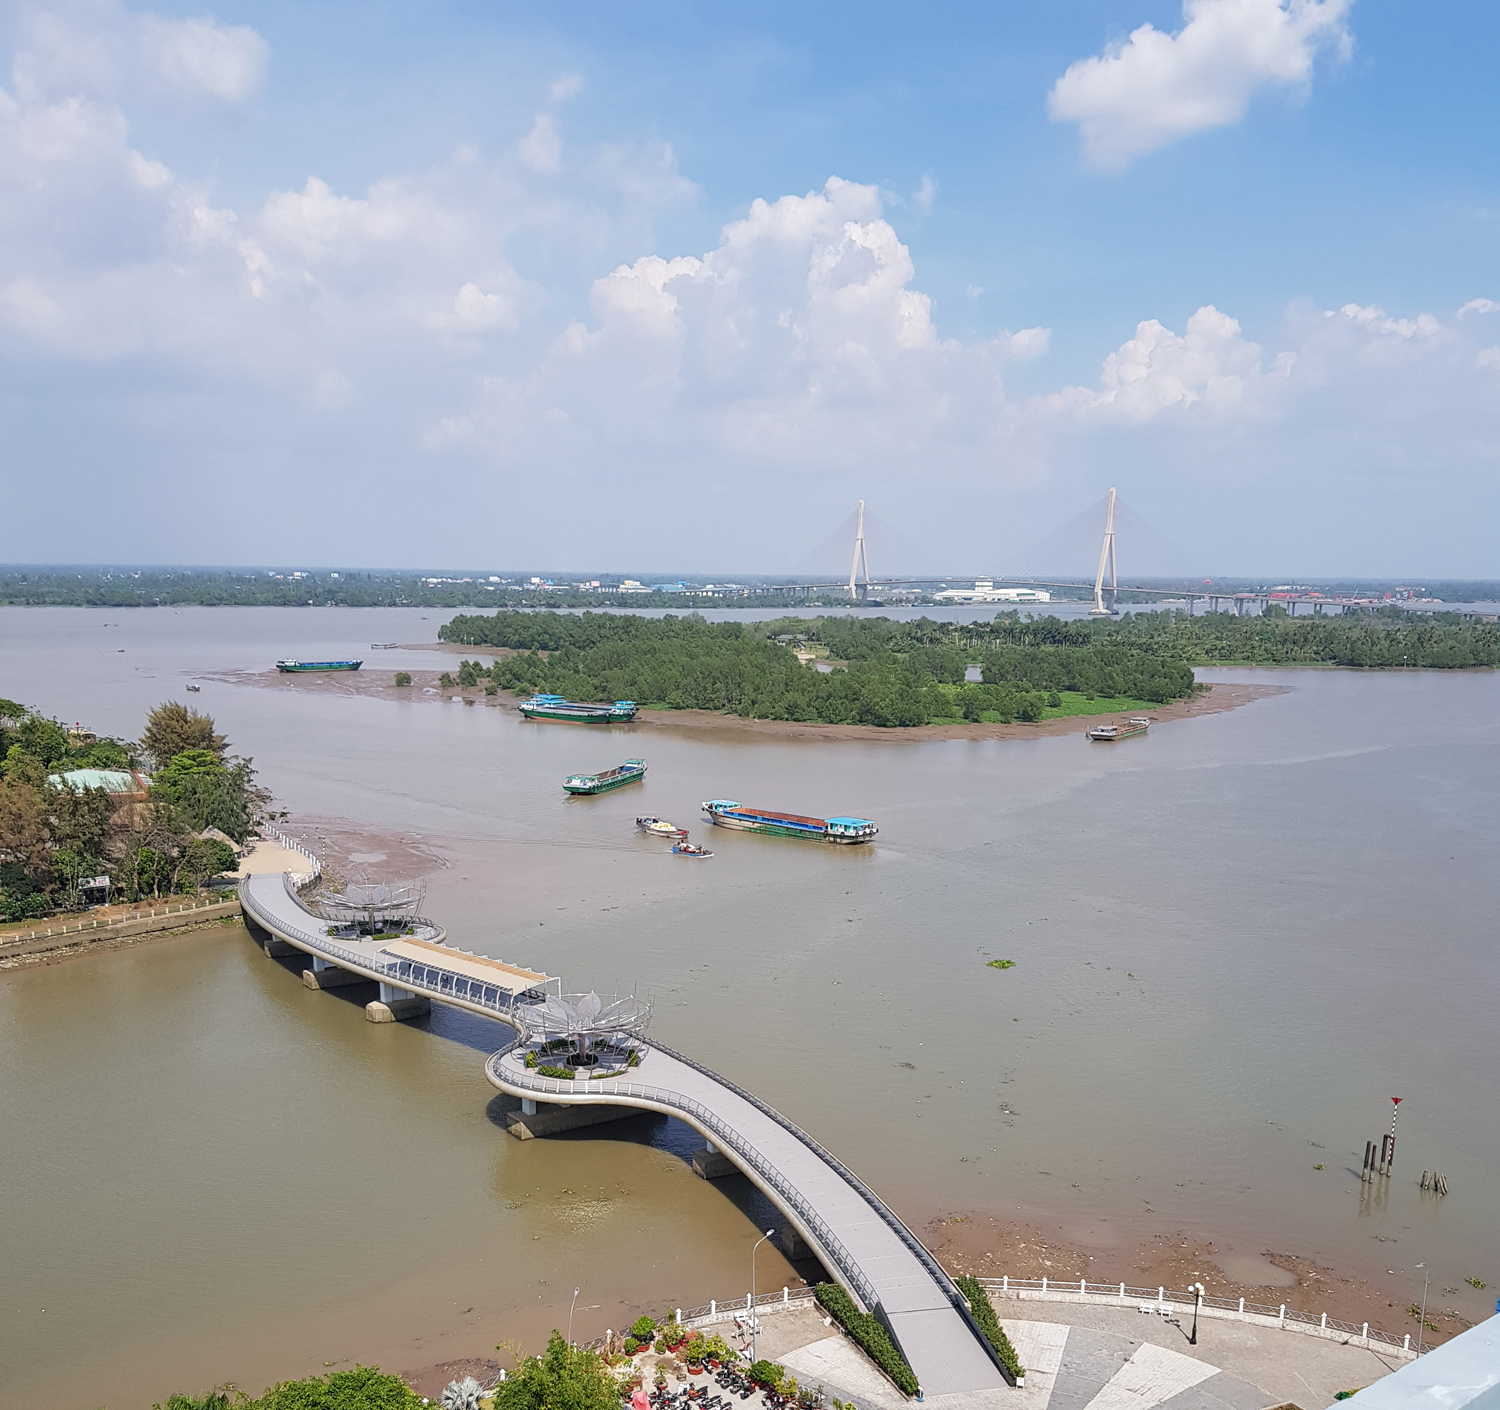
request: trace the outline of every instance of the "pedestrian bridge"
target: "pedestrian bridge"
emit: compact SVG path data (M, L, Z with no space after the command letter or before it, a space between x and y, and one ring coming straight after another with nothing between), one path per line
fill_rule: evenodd
M924 1246L866 1185L813 1139L765 1103L691 1059L652 1041L642 1041L640 1065L630 1069L630 1080L565 1081L539 1075L525 1065L524 1008L543 1001L551 980L537 972L448 948L434 926L398 941L338 938L332 925L304 905L289 876L266 875L242 879L238 890L245 914L278 940L312 956L319 964L381 984L380 1007L397 1017L426 1010L428 1002L439 1002L494 1018L516 1030L518 1038L487 1060L489 1082L534 1112L536 1103L578 1107L630 1107L659 1112L684 1120L749 1178L776 1205L828 1271L863 1307L881 1319L911 1366L926 1396L1001 1390L1007 1383L956 1286Z

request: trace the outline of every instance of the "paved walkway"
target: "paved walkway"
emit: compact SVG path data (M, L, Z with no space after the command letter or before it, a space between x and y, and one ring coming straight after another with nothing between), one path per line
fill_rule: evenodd
M1068 1357L1073 1361L1086 1336L1104 1336L1136 1346L1152 1346L1204 1360L1239 1382L1263 1388L1262 1407L1290 1402L1309 1410L1321 1410L1334 1404L1335 1392L1366 1386L1404 1363L1377 1350L1227 1320L1199 1319L1197 1347L1188 1345L1190 1314L1169 1319L1127 1308L1051 1305L996 1297L996 1309L1028 1370L1041 1363L1040 1355L1029 1356L1022 1343L1051 1335L1058 1324L1050 1320L1065 1314L1078 1341L1068 1340ZM1075 1400L1067 1399L1025 1406L1025 1410L1085 1410ZM1202 1397L1217 1394L1216 1383L1206 1382L1197 1388L1195 1405L1209 1406ZM1033 1395L1033 1378L1028 1374L1025 1395ZM1107 1403L1093 1410L1113 1410ZM1240 1410L1239 1401L1225 1401Z

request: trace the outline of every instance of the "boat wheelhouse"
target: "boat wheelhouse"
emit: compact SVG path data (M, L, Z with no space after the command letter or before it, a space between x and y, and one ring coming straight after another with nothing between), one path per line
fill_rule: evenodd
M817 818L751 807L729 800L704 801L702 808L712 824L726 828L845 844L859 844L871 841L879 830L871 820L849 816Z
M631 759L613 768L595 774L572 774L564 780L563 786L568 793L590 795L602 793L643 779L646 771L645 761L638 759Z
M634 701L619 700L612 703L571 702L556 694L536 694L519 704L518 709L524 718L586 723L628 722L635 718L638 709Z

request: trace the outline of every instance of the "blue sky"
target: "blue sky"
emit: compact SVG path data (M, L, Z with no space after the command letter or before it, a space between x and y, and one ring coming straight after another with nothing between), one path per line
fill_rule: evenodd
M999 570L1112 485L1185 553L1141 568L1256 573L1499 576L1500 146L1500 10L1481 4L1313 0L820 6L556 5L276 5L140 9L95 1L9 8L0 110L0 394L6 558L16 561L289 561L791 570L861 496L924 547L932 568Z

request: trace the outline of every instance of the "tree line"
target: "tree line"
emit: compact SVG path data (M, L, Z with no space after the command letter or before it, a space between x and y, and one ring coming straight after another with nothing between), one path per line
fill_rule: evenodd
M458 616L439 630L440 640L514 651L487 668L467 659L460 665L459 684L473 685L486 676L492 685L520 693L549 692L576 699L631 699L656 708L709 710L750 718L898 727L966 721L1035 721L1063 708L1060 691L1156 704L1192 693L1192 669L1145 646L1083 646L1019 650L993 643L980 654L951 640L949 624L842 618L790 619L754 624L709 622L696 615L659 617L502 611L490 616ZM816 643L837 657L837 667L826 671L799 660L794 645ZM967 680L969 665L982 665L982 680Z
M30 919L81 906L80 881L102 875L110 876L109 897L130 901L196 892L213 876L236 869L235 847L202 833L217 829L240 845L267 815L271 796L256 783L252 760L231 756L211 717L169 701L149 712L140 742L76 735L57 722L12 701L0 699L0 922ZM135 773L146 786L121 793L77 784L65 776L82 769ZM156 770L149 780L136 771L149 766Z

